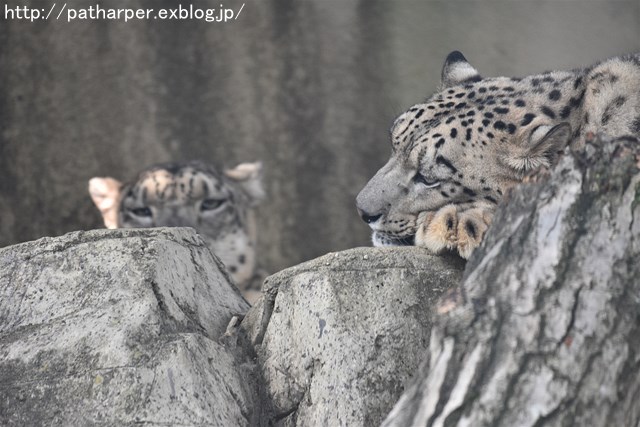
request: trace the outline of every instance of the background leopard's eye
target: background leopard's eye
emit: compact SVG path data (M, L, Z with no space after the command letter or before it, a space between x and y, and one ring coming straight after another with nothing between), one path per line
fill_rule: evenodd
M440 185L440 181L429 181L425 176L420 173L416 173L416 174L413 179L414 182L419 183L424 185L428 188L432 188L436 187Z
M141 217L150 217L152 216L152 212L150 208L146 207L144 207L140 208L130 209L130 212L136 216Z
M200 209L203 211L207 211L214 210L221 206L225 201L224 199L205 199L201 204L201 205Z

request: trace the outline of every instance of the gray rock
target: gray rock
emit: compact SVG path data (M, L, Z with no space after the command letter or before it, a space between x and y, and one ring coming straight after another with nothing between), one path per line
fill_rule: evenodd
M254 423L252 393L237 359L217 341L234 313L244 313L248 307L199 236L190 229L105 230L73 233L57 238L46 238L0 250L0 420L2 425L130 425L141 423L152 425L248 425Z
M418 366L428 348L433 303L445 290L458 283L463 271L463 261L457 258L437 257L417 248L360 248L327 255L268 277L265 283L264 296L249 312L241 326L255 346L259 367L266 383L264 393L273 406L269 415L270 421L280 425L330 425L369 426L379 424L401 394L406 383Z

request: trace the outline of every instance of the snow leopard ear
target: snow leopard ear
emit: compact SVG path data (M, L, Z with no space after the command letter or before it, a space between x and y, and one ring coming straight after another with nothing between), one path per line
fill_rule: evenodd
M114 229L118 227L118 210L122 187L122 183L115 179L108 177L95 177L90 179L88 189L92 200L101 213L106 228L110 229Z
M446 88L464 83L481 81L482 79L479 73L466 59L460 51L452 51L447 57L443 66L441 77L441 90Z
M262 162L255 162L253 163L241 163L232 169L228 169L224 171L225 176L238 184L249 197L251 206L255 206L266 197L263 187L263 169Z
M510 154L506 162L519 173L526 173L541 167L548 167L554 164L558 156L570 142L572 132L571 127L568 123L564 122L556 125L541 125L534 128L528 135L528 140L517 146L516 151Z

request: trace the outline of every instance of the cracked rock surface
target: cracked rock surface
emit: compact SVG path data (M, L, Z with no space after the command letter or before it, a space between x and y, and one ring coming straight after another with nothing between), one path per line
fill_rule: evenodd
M638 426L640 420L640 148L636 138L590 140L584 149L564 156L545 181L518 187L497 214L482 246L469 261L462 284L439 303L428 356L415 380L385 421L384 426Z
M379 425L400 395L428 349L433 304L444 291L459 283L465 265L460 258L434 256L419 248L358 248L327 255L270 276L265 282L264 297L248 314L241 326L255 346L258 364L265 383L264 400L272 405L265 410L265 417L276 426L366 426Z
M253 392L237 359L218 341L233 314L246 312L248 305L231 284L219 261L210 253L199 236L190 229L102 230L72 233L56 238L46 238L0 250L0 418L2 425L83 425L117 426L136 425L254 425Z

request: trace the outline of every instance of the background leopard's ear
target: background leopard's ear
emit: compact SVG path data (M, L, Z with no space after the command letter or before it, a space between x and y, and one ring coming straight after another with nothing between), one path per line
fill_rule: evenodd
M447 57L443 66L441 77L441 90L453 86L464 83L480 81L482 78L479 73L466 59L459 51L452 51Z
M113 229L118 228L118 223L117 219L118 213L118 209L122 187L122 183L115 179L108 177L95 177L90 179L88 188L92 200L101 213L106 228Z
M565 122L557 125L544 125L538 126L532 130L528 136L528 140L518 145L513 153L506 159L507 163L519 173L526 173L541 167L548 167L553 165L559 153L569 144L571 136L571 126Z
M265 195L263 187L263 168L261 162L256 162L252 163L244 163L240 164L234 168L225 170L224 174L233 181L236 182L249 197L251 205L254 206L264 199Z

